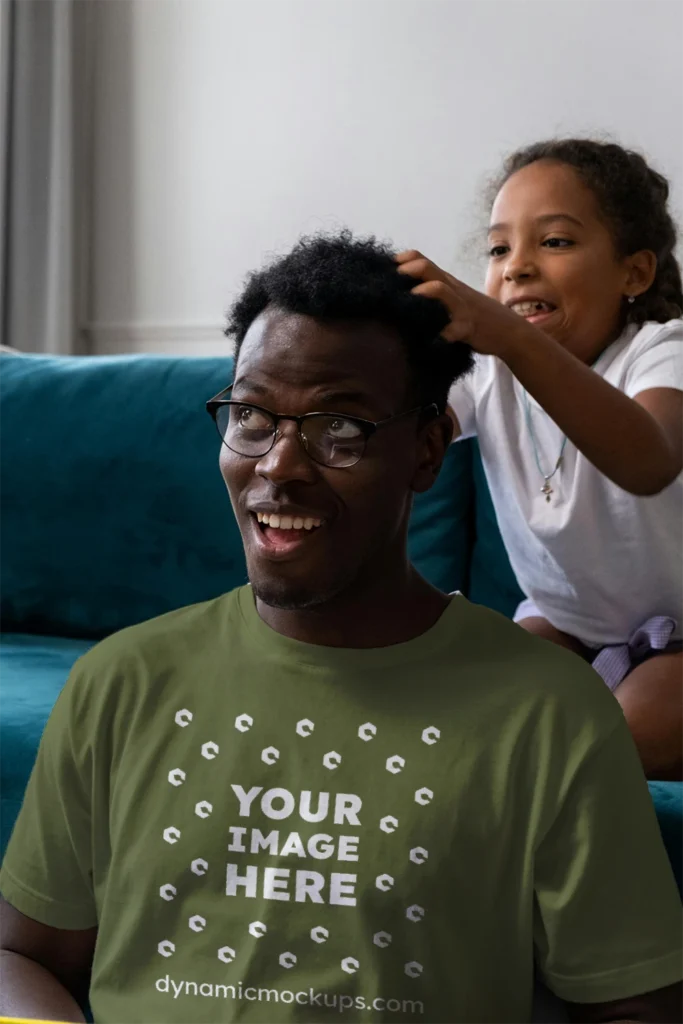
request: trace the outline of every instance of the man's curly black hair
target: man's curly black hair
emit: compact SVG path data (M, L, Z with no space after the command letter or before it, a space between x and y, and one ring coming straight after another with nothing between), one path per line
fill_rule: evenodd
M374 321L395 330L403 343L414 383L412 390L416 401L425 406L435 403L440 413L444 413L451 384L471 369L473 353L467 344L446 342L439 336L450 318L440 301L409 293L417 282L412 278L398 273L392 249L374 238L355 238L348 229L334 235L320 234L301 238L291 251L248 277L244 290L229 312L226 335L234 339L236 362L242 341L255 318L269 306L329 322Z

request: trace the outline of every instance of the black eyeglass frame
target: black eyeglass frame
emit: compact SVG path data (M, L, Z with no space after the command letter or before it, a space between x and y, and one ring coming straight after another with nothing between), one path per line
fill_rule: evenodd
M279 429L280 420L288 420L296 423L299 441L309 457L315 462L328 468L350 468L358 463L364 456L368 440L380 428L412 415L430 413L435 416L439 414L436 402L426 406L419 406L379 421L373 421L345 413L327 412L311 412L300 416L277 414L266 408L252 403L222 397L232 390L232 383L206 402L206 409L213 420L222 443L232 452L246 458L262 458L270 452L281 435ZM335 467L319 461L312 455L308 447L305 436L302 432L302 423L307 420L321 417L342 419L356 424L364 435L363 450L354 464L344 467ZM225 440L218 426L217 419L218 410L226 406L244 407L254 409L267 415L274 423L274 430L270 446L265 452L257 455L244 454L233 449Z

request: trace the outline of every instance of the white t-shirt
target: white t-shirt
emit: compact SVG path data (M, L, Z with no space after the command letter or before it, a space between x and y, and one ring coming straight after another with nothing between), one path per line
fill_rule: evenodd
M683 576L680 559L683 521L683 473L659 495L644 497L631 495L607 479L567 440L562 464L549 483L553 490L549 503L541 492L544 481L537 464L525 412L524 390L506 365L494 356L478 356L473 374L453 385L449 399L464 437L478 435L482 459L503 540L520 587L552 625L594 647L626 642L631 634L651 616L668 614L678 622L672 639L680 639L683 614ZM594 368L603 378L631 398L651 388L667 387L683 390L683 319L674 319L665 324L649 322L639 328L632 324L601 356ZM530 395L528 400L539 463L544 473L550 473L558 460L564 434Z

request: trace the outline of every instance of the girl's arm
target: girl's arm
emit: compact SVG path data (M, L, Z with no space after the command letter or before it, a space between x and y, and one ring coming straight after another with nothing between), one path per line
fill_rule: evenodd
M501 356L522 385L536 400L579 451L616 485L636 495L652 495L658 493L674 480L683 466L683 392L670 388L655 388L643 392L632 399L617 389L538 329L523 322L524 332L516 332Z
M414 251L399 255L399 271L424 280L413 292L441 300L451 314L451 322L441 334L449 340L466 341L478 352L494 355L503 360L523 386L537 401L580 452L613 482L625 490L638 495L655 495L674 480L683 466L683 392L670 388L649 389L632 399L607 382L551 338L506 307L460 282Z

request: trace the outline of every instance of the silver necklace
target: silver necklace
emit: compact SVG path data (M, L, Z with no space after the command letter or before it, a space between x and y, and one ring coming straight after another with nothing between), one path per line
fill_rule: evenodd
M563 435L560 451L554 467L549 474L544 473L540 461L535 435L533 429L530 406L526 389L522 390L527 425L532 442L535 460L538 470L544 481L543 486L539 489L545 496L547 504L551 501L551 496L554 492L550 481L562 466L564 453L567 441L567 436ZM606 350L605 348L591 364L591 369L594 370ZM627 302L632 303L636 300L630 295Z
M540 490L545 497L547 503L551 502L551 496L555 492L550 482L555 475L562 466L564 453L567 441L567 435L563 436L558 457L554 466L549 473L544 472L540 462L538 448L532 422L531 410L527 393L524 388L522 391L526 420L529 433L532 442L534 457L539 473L543 479L544 483Z

